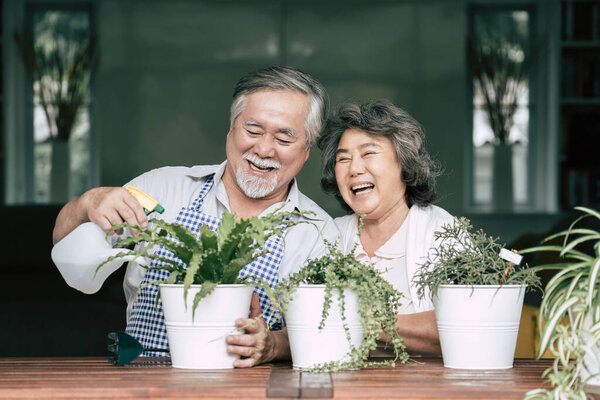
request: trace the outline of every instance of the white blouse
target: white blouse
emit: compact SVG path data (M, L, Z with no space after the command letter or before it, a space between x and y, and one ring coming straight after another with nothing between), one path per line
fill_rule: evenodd
M433 305L428 295L420 301L417 296L416 286L412 282L413 277L425 260L432 247L437 246L434 236L434 232L440 229L443 225L452 223L454 219L448 212L436 206L420 207L413 205L400 230L381 247L375 254L378 259L376 263L379 263L379 259L393 258L398 260L398 264L388 261L381 261L382 269L394 263L394 268L390 273L400 273L400 277L391 275L388 281L394 285L400 285L399 289L411 301L405 301L406 305L411 304L413 313L433 310ZM339 229L342 236L341 247L343 252L347 254L352 248L357 237L358 223L358 216L354 214L336 218L335 222ZM405 261L403 267L401 259ZM403 258L399 255L404 252Z
M377 270L381 272L384 279L393 285L392 286L404 296L401 300L401 306L399 310L399 314L408 314L415 313L414 305L410 294L409 281L406 266L406 246L407 224L403 223L399 229L390 237L386 243L376 250L373 257L369 257L367 253L364 249L357 234L354 242L356 245L355 254L355 258L363 263L372 265Z

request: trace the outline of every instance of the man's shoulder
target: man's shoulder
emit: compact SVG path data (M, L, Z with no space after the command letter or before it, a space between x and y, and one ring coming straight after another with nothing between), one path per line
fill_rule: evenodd
M301 192L299 192L298 199L298 209L301 211L311 211L316 214L313 216L309 216L309 219L313 219L318 220L325 222L332 222L333 220L331 216L316 203L311 199L305 195Z
M152 197L162 202L169 201L179 201L179 199L188 199L191 194L206 177L215 171L218 166L207 166L196 166L192 167L178 166L167 166L153 169L135 178L126 184L139 188Z
M181 166L166 166L153 169L141 175L141 177L156 179L166 179L189 178L201 178L215 172L220 165L198 165L193 167Z

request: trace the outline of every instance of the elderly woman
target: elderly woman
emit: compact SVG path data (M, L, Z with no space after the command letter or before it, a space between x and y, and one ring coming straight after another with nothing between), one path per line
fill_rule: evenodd
M454 220L450 214L432 204L436 197L435 184L438 168L424 148L424 131L420 124L406 112L384 99L361 105L345 103L327 122L317 145L322 151L323 187L326 191L334 194L346 209L355 212L335 220L341 232L343 251L348 252L355 248L356 259L373 264L393 286L405 296L400 314L396 316L396 324L409 352L425 354L440 354L440 344L433 306L429 300L419 301L411 281L416 272L434 243L434 232ZM358 235L359 216L363 216L363 228Z

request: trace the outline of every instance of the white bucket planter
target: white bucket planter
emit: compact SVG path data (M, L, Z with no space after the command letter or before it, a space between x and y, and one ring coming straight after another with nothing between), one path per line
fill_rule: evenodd
M288 309L285 316L294 368L299 369L309 368L322 363L334 361L347 361L350 348L343 325L339 304L338 290L334 289L329 313L322 331L318 328L321 320L325 291L325 285L300 285L292 295L293 298L288 305ZM346 288L344 292L345 308L345 322L350 332L352 345L356 347L360 346L363 336L363 331L358 310L358 299L356 293Z
M514 356L522 307L526 286L522 285L440 285L437 295L433 299L440 339L444 366L448 368L471 369L507 369L513 367Z
M235 328L235 319L240 318L247 318L249 314L250 304L253 288L246 285L218 285L211 294L200 301L196 309L194 318L192 318L193 298L200 289L201 285L192 285L188 291L186 308L184 303L183 290L183 284L160 284L160 290L171 357L173 367L191 369L222 369L233 368L232 362L240 357L229 354L226 349L225 336L236 333Z

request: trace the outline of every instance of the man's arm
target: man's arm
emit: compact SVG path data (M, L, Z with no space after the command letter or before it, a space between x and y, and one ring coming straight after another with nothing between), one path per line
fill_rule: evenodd
M428 311L419 313L400 315L396 315L396 320L395 325L400 336L404 339L404 343L409 353L426 354L441 354L441 350L437 325L434 311ZM389 338L386 332L382 336L382 340L389 342Z
M111 226L125 222L132 224L137 224L143 227L147 226L148 221L142 207L137 200L122 187L98 187L86 191L82 196L67 203L58 214L53 232L53 243L55 244L82 223L91 221L97 224L106 232Z

